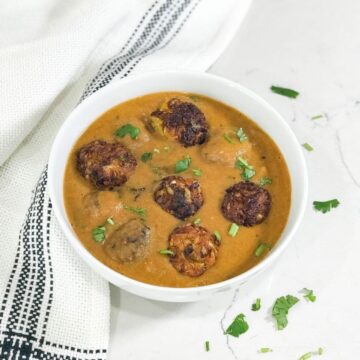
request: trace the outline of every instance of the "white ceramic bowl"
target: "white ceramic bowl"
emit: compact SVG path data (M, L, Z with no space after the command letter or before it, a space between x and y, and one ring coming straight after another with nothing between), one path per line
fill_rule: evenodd
M307 197L307 171L302 151L295 136L283 118L264 100L249 90L238 84L210 74L185 72L157 72L126 78L113 83L93 94L74 109L61 128L54 142L50 156L49 165L49 189L54 211L62 229L73 248L90 267L104 278L119 287L137 295L152 299L173 302L182 302L199 300L225 290L238 287L249 280L276 261L290 241L299 225L303 216ZM292 185L292 201L290 214L287 225L276 245L266 258L253 268L231 279L211 285L191 288L173 288L150 285L129 278L116 272L103 264L87 251L75 234L67 218L64 206L63 195L63 182L66 163L70 152L75 142L91 123L106 111L116 105L132 98L147 94L162 91L175 91L197 93L216 99L233 107L245 114L270 135L277 144L285 157L290 173Z

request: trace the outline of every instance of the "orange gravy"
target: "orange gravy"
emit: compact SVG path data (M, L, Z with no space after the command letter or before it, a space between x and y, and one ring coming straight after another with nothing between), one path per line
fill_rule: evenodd
M68 218L76 234L89 252L107 266L126 276L143 282L161 286L180 287L190 287L210 284L225 280L242 273L259 262L266 254L255 256L255 251L260 243L274 245L279 238L286 224L290 208L291 198L291 184L286 162L274 141L251 120L237 110L215 100L198 95L166 92L146 95L118 105L106 112L90 125L77 141L69 158L64 179L64 198ZM120 191L101 191L98 195L100 206L95 212L84 203L84 196L95 191L94 186L80 175L76 168L76 153L80 147L96 139L101 139L109 142L120 141L128 147L137 159L138 164L135 172L123 186ZM268 218L261 224L251 227L241 227L235 237L228 235L230 223L221 213L220 207L226 188L241 181L241 170L234 167L234 157L237 152L256 169L256 175L250 180L256 183L264 176L272 179L272 184L265 186L272 196L272 206ZM159 254L159 250L167 248L168 236L176 226L193 221L198 218L202 220L200 224L212 232L219 231L222 237L217 262L202 275L194 278L178 273L170 263L166 255ZM173 97L192 102L204 113L210 127L209 140L202 145L185 148L174 140L154 135L147 130L143 122L149 114ZM179 175L186 177L195 177L192 169L201 169L202 175L198 178L204 195L204 204L194 216L182 222L163 210L153 199L153 192L160 180L159 171L165 176L173 174L175 163L188 154L192 160L190 168ZM144 259L131 263L121 263L111 259L105 252L103 244L92 240L92 229L105 223L107 218L112 217L115 225L106 224L107 236L118 226L137 216L131 211L124 209L124 206L145 208L147 213L146 222L151 230L150 244L148 254ZM113 134L118 128L128 123L140 128L140 135L134 140L128 135L120 139ZM238 128L243 128L248 140L240 142L235 133ZM152 160L145 163L139 159L144 152L153 152ZM131 188L145 188L136 200ZM224 138L224 134L230 134L232 144Z

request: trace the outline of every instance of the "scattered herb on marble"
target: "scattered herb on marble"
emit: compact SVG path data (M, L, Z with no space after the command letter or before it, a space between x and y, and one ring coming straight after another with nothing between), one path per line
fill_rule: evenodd
M296 91L288 88L285 88L277 86L271 86L271 88L270 88L272 92L280 95L296 99L299 94L300 93Z
M260 348L259 351L259 353L267 353L272 352L274 351L270 348Z
M316 294L315 296L313 290L305 288L303 289L304 295L303 297L308 301L313 302L317 301L316 300Z
M306 150L310 152L314 150L314 148L308 143L303 143L302 145Z
M237 137L238 137L240 142L245 142L248 138L246 134L243 129L244 128L239 128L236 133Z
M272 183L272 179L265 176L261 177L259 181L259 185L263 187L264 186L273 184Z
M209 341L205 341L205 351L208 352L210 351L210 345Z
M147 213L145 208L137 207L133 207L125 205L124 204L124 209L128 210L140 216L141 217L146 217Z
M239 225L235 224L237 223L232 223L230 226L228 233L230 236L234 237L236 236L239 229Z
M340 203L337 199L331 199L333 200L323 201L314 201L313 204L314 209L323 213L326 213L330 211L331 209L336 208L337 208Z
M97 242L101 242L105 240L106 230L105 226L102 225L97 227L92 230L92 235L93 239Z
M200 218L196 218L193 222L193 224L197 225L200 224L201 220Z
M225 140L229 143L232 144L234 144L233 140L231 139L230 135L225 133L224 135L223 135Z
M131 124L126 124L124 125L115 131L115 135L118 137L122 138L129 134L132 139L136 139L139 133L140 133L140 129L136 127Z
M271 245L266 243L260 243L257 247L254 254L255 254L256 257L258 257L262 256L265 251L270 249L271 247Z
M256 311L260 310L261 306L261 299L259 298L257 298L255 302L252 305L251 309L252 311Z
M311 120L314 120L319 119L324 117L324 115L323 114L319 114L314 116L313 117L312 115Z
M272 311L272 315L275 319L277 323L277 328L278 330L282 330L288 325L288 321L287 317L289 309L295 305L299 300L298 298L291 295L287 295L286 297L284 296L277 298L273 307Z
M202 175L202 171L199 169L197 168L196 168L192 169L192 170L195 176L200 177Z
M300 360L305 360L309 359L314 356L318 355L322 355L323 353L323 348L320 347L317 351L309 352L306 353L302 355L299 359Z
M239 337L242 334L248 331L249 327L247 322L245 320L245 315L241 313L242 314L237 315L233 321L229 326L226 331L225 334L230 335L235 337Z
M144 152L141 157L141 160L144 162L146 162L152 159L152 153L150 152Z
M160 252L159 253L162 255L168 255L173 256L176 254L172 251L167 249L162 249L158 251Z
M242 178L246 181L250 180L256 173L252 166L248 164L248 163L245 159L240 156L238 156L235 163L235 167L241 170L242 170L242 175L241 173Z
M215 230L214 233L215 236L218 241L221 241L222 238L220 232L217 230Z
M175 172L178 173L186 171L189 167L191 163L191 157L187 155L182 159L178 161L175 165Z

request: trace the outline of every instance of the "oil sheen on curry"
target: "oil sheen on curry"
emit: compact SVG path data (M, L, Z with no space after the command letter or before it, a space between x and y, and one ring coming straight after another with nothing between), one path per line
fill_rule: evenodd
M287 222L291 199L291 186L288 170L283 157L273 140L252 121L235 109L207 97L193 94L165 92L139 97L116 106L102 115L84 132L75 145L68 161L64 182L64 195L67 214L74 230L86 248L100 261L125 276L150 284L173 287L190 287L211 284L231 278L251 268L265 257L279 238Z

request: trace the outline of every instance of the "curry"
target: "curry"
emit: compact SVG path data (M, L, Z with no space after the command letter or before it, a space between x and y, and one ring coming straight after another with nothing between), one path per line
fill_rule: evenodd
M241 274L261 261L277 242L287 222L291 201L291 183L286 163L279 149L272 139L250 119L237 110L215 100L200 95L172 92L145 95L115 106L95 120L76 142L68 160L64 180L64 198L68 218L77 236L90 253L107 266L128 277L150 284L173 287L192 287L216 283Z

